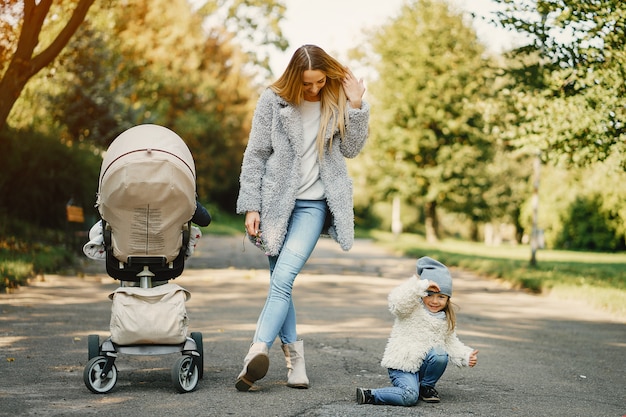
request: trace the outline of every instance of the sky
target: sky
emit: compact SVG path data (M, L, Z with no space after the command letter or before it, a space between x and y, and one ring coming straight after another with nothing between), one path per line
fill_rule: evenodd
M364 41L362 29L380 26L399 12L404 0L284 0L287 10L281 27L291 46L283 53L273 53L270 58L270 63L275 76L281 75L295 49L304 44L316 44L342 62L346 61L346 52ZM479 38L490 49L495 52L500 52L515 40L509 32L484 24L475 26ZM491 0L450 0L462 10L475 12L480 15L487 15L494 7Z

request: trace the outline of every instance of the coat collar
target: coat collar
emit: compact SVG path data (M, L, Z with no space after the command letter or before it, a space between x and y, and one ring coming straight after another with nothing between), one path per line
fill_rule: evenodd
M303 130L301 113L297 107L287 102L281 98L279 104L281 107L279 111L284 128L296 154L298 157L302 157L303 149L303 137L304 133Z

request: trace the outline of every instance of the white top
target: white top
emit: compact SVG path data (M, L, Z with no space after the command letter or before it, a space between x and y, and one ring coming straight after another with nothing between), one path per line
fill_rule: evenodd
M304 135L303 140L303 151L301 165L301 173L300 184L296 198L306 200L321 200L325 198L324 188L319 175L319 163L317 146L316 141L321 119L321 102L311 102L304 100L300 106L302 118Z

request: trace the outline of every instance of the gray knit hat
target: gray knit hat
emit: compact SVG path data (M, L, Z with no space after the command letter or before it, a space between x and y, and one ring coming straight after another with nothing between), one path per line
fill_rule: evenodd
M438 284L440 288L440 293L452 297L452 278L446 266L439 262L429 257L423 257L418 259L417 264L417 274L420 278L432 281Z

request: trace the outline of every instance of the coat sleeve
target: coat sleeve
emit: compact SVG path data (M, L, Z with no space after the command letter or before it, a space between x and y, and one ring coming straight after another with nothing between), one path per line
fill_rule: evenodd
M428 287L428 281L419 279L417 276L413 276L390 292L388 299L389 309L394 316L401 318L409 316L417 307L421 308L422 304L421 297L426 296L426 290Z
M450 363L451 363L458 367L469 366L469 357L473 349L460 341L457 336L455 330L447 334L445 345L446 343L446 351L448 352L449 358Z
M273 119L273 99L274 93L267 89L263 93L259 99L254 114L252 124L247 146L244 153L240 177L240 187L236 210L238 214L243 214L249 211L261 211L261 196L262 178L265 171L265 165L272 152L271 143L271 135Z
M357 156L363 148L369 135L369 119L370 109L369 104L365 101L363 101L360 109L349 108L348 111L346 129L346 135L341 144L341 151L344 157L349 158L353 158Z

